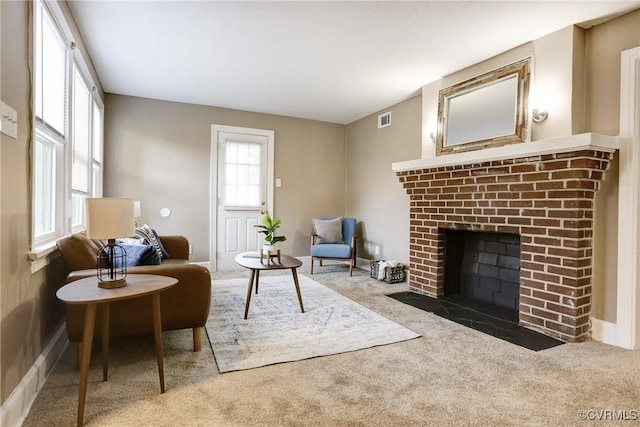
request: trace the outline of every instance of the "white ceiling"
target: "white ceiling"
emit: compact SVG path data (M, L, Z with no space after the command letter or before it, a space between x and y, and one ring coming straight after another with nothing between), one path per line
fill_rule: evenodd
M472 1L356 2L206 1L121 1L71 0L69 4L86 43L105 91L111 93L245 110L346 124L417 94L423 85L458 70L572 24L585 23L640 7L640 1Z

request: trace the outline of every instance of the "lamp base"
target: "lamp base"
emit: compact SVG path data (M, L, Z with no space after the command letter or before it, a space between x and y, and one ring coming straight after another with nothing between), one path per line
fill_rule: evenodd
M98 287L105 289L113 289L122 287L126 286L126 278L121 278L123 279L119 279L111 281L99 281L98 283Z

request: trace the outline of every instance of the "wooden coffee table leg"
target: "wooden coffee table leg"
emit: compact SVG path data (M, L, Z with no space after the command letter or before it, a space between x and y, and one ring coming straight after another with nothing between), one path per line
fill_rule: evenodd
M256 270L255 279L255 293L257 296L258 292L259 280L260 270Z
M109 333L110 311L110 303L106 303L102 304L102 333L101 331L102 339L102 352L103 374L103 381L108 381L109 350Z
M252 269L251 268L251 272L249 280L247 295L245 308L244 319L247 319L248 315L248 311L249 309L252 290L256 270Z
M152 296L153 320L154 332L154 337L158 369L160 384L161 393L165 393L165 388L163 364L162 342L161 325L160 302L160 297L159 293L154 293Z
M304 314L304 308L301 295L297 273L297 268L293 268L291 269L297 294L302 314L303 312Z
M82 426L83 422L86 393L88 378L88 372L90 363L92 346L93 335L95 323L96 307L96 303L89 303L86 307L83 329L82 350L80 380L78 406L77 421L77 426Z

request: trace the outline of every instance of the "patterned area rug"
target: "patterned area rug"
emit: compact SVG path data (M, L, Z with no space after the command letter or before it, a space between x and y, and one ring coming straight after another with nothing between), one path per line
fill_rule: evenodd
M234 371L358 350L412 339L421 336L406 328L379 315L303 275L299 279L305 312L301 314L291 274L280 276L266 276L260 278L259 293L252 296L248 319L243 319L248 279L213 280L212 285L212 302L206 329L220 373Z

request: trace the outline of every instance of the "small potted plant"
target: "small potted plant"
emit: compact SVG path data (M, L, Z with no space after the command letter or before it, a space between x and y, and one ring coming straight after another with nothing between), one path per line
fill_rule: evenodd
M269 213L263 216L260 224L253 226L259 229L259 232L265 234L263 249L263 254L268 255L277 255L278 249L277 243L286 241L286 236L277 236L273 233L281 226L281 220L270 216Z

